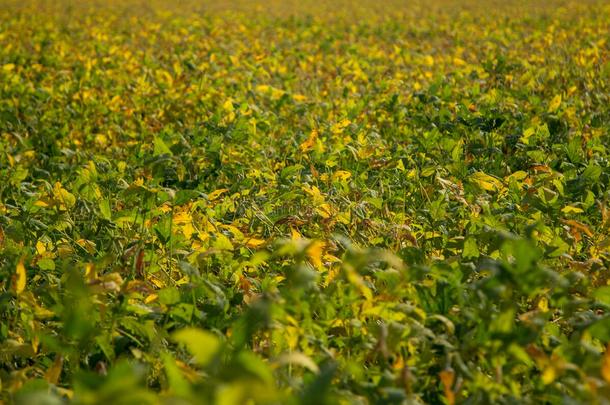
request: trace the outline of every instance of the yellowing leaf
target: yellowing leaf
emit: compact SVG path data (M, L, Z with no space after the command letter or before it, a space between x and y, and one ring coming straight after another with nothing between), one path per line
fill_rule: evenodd
M26 284L26 270L24 266L23 259L21 259L17 265L15 274L13 280L13 289L16 294L21 294L25 290Z
M529 144L529 138L536 133L536 128L532 127L528 127L523 133L519 140L524 144L527 145Z
M53 189L53 198L62 210L65 210L75 205L76 203L76 199L74 195L69 192L64 188L60 182L56 182Z
M228 237L221 233L217 233L219 234L216 234L216 239L213 244L213 247L219 250L231 250L235 249L231 241Z
M62 355L56 354L54 363L47 370L44 377L46 381L52 384L57 384L59 380L63 366L64 359Z
M94 253L95 251L96 246L95 242L89 240L83 239L79 239L75 242L89 253Z
M347 171L343 170L339 170L335 172L332 177L333 180L345 181L351 177L351 173Z
M362 277L352 266L346 265L345 270L348 281L357 288L367 301L373 300L373 294L370 288L366 284Z
M521 181L525 179L528 175L527 172L523 171L517 171L513 173L505 178L505 180L509 180L507 181L514 180Z
M500 191L504 189L504 186L502 182L496 178L483 172L478 172L474 173L470 176L470 180L476 184L481 188L486 191Z

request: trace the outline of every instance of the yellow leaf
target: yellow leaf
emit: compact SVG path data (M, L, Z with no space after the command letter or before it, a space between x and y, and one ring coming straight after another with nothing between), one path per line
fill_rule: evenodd
M301 234L295 229L291 227L290 229L291 231L291 239L294 240L298 240L303 238Z
M91 263L87 263L85 266L85 276L89 282L93 282L97 277L97 273L95 270L95 266Z
M265 240L261 239L251 238L246 241L246 246L252 248L256 248L265 243Z
M313 241L306 250L307 255L313 266L317 268L322 268L322 257L323 251L326 245L323 241Z
M543 383L547 385L551 383L556 379L557 375L557 371L555 367L551 364L549 364L543 371L541 378Z
M228 191L228 189L222 188L224 189L219 189L212 192L208 195L208 200L212 201L218 198L219 196Z
M171 86L173 85L173 79L170 73L163 69L158 69L156 72L157 80Z
M453 58L453 63L457 66L465 66L467 64L463 59L456 57Z
M556 95L551 101L549 104L548 111L550 113L557 111L561 104L562 100L562 96L560 95Z
M560 210L565 214L574 213L580 213L584 212L584 210L580 208L569 205Z
M335 172L332 177L333 180L345 181L351 177L351 173L348 171L343 170L339 170Z
M153 293L147 296L144 301L145 304L148 304L158 299L158 295Z
M341 134L345 128L349 126L351 123L351 121L347 119L342 119L342 120L338 122L331 126L331 132L334 134Z
M326 219L330 218L333 214L333 210L329 203L323 203L318 206L315 210L321 217Z
M26 282L26 270L24 266L23 259L21 259L16 267L16 271L13 282L14 290L15 294L21 294L25 290Z
M176 226L176 228L180 230L184 235L187 239L191 239L192 235L196 232L192 222L192 217L190 213L185 211L181 212L177 212L173 217L173 221Z
M192 235L195 233L195 229L192 224L192 222L189 222L182 226L182 231L184 235L187 239L191 239Z
M230 112L234 111L234 108L232 99L227 99L223 105L223 109L228 112Z
M293 100L295 100L297 102L302 102L307 100L307 97L303 95L299 94L293 94Z
M312 130L309 136L299 147L302 152L306 152L312 149L314 146L318 137L318 133L315 129L313 130Z
M270 86L268 85L259 85L255 88L257 92L262 93L268 93L270 90Z
M538 308L543 312L548 312L549 310L548 300L545 296L541 297L538 303Z

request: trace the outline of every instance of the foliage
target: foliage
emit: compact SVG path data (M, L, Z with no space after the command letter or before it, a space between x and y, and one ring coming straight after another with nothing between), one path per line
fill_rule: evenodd
M579 0L496 4L482 1L374 2L224 2L207 8L195 2L50 2L2 1L0 24L0 399L10 403L245 403L507 403L607 403L610 397L609 166L610 152L610 8L607 3Z

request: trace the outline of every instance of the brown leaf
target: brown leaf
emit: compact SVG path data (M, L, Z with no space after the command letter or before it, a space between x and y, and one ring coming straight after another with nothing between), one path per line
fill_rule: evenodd
M451 405L455 404L455 394L452 388L453 384L455 380L455 372L451 369L447 369L440 372L439 375L444 388L444 394L447 399L447 402Z
M136 274L141 277L144 277L143 268L144 270L144 249L139 249L138 253L135 266Z
M593 237L594 235L590 228L586 225L578 221L574 220L563 220L562 222L569 226L570 228L570 232L575 239L580 240L580 232L586 233L585 234L590 237Z

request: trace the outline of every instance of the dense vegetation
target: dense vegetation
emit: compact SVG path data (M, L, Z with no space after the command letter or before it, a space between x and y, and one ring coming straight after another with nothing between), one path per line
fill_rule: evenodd
M221 2L213 7L191 2L3 1L0 11L0 403L207 403L211 404L322 403L609 403L610 393L610 145L610 5L594 1L504 2L431 0L426 2Z

